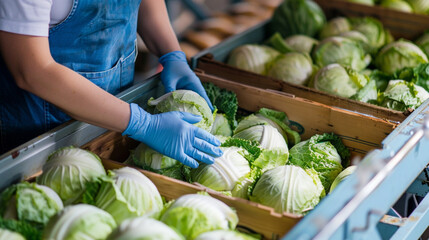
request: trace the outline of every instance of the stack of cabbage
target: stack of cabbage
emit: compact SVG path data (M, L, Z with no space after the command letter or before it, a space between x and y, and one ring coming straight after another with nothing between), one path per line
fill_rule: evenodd
M400 11L405 12L412 13L425 14L429 14L429 0L348 0L346 1L357 3L368 5L373 6L371 5L379 4L380 6Z
M185 195L164 205L162 198L155 185L145 176L137 170L126 167L110 171L106 174L99 157L88 151L72 147L66 147L58 150L51 155L43 168L43 174L36 179L37 183L22 182L12 186L3 191L0 196L0 240L45 239L80 240L105 239L113 240L162 239L174 240L195 239L237 239L250 240L258 238L234 231L238 221L235 211L222 202L203 193Z
M286 0L276 10L268 29L274 34L266 41L266 45L249 44L238 47L231 52L228 60L228 64L242 69L276 78L289 83L308 86L331 94L377 105L400 111L405 111L415 109L423 103L429 96L428 74L429 66L427 54L429 54L429 34L425 34L414 43L402 39L395 41L389 32L379 20L370 17L358 18L350 18L338 17L326 22L324 14L317 4L310 0Z
M222 140L221 148L224 154L215 160L214 164L200 163L198 168L192 169L151 149L142 143L133 151L127 162L148 170L184 181L196 182L214 190L230 196L248 199L273 207L276 211L303 214L312 209L328 191L335 178L348 164L349 152L338 137L333 134L316 135L306 141L302 142L298 133L289 127L289 121L285 113L264 108L253 114L242 117L238 124L236 120L237 100L234 93L217 87L212 84L205 84L205 88L209 97L219 111L214 120L205 122L213 122L212 126L200 125L206 129L211 127L211 132ZM149 105L158 111L188 111L196 114L203 115L203 119L209 118L213 116L202 98L188 91L182 90L167 94L157 99L149 99ZM193 98L187 97L184 102L185 95L192 94Z

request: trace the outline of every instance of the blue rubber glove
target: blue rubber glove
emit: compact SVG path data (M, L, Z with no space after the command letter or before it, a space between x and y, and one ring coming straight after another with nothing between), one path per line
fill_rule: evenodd
M161 73L161 79L167 93L173 91L177 89L182 89L191 90L197 93L204 98L207 102L209 106L212 111L214 110L213 106L208 97L199 79L196 75L190 68L187 62L185 53L181 51L173 51L162 56L159 60L163 67L163 71Z
M192 125L201 121L201 117L193 114L182 112L170 112L152 115L145 111L136 104L130 104L131 116L127 127L123 134L142 142L160 153L177 160L188 166L195 168L199 165L196 160L209 164L215 162L213 157L220 157L223 153L219 147L220 141L212 135L204 130Z

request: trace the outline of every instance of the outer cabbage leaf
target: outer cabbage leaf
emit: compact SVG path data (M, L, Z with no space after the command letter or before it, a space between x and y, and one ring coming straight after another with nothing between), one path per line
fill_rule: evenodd
M340 35L342 33L350 31L352 27L349 20L347 18L343 17L337 17L328 21L323 27L319 34L320 39L324 39L326 38Z
M61 148L50 155L43 167L43 174L36 179L38 184L48 186L58 193L65 205L74 203L80 201L80 198L85 189L85 184L95 177L106 175L104 168L99 157L91 152L71 146L69 147Z
M162 222L150 218L144 217L140 217L138 218L128 219L124 221L108 236L107 240L148 240L152 239L161 240L185 240L185 238L179 233Z
M48 225L44 230L43 239L81 240L83 239L87 240L92 240L105 239L112 231L116 227L116 223L110 214L100 209L90 205L82 204L70 206L65 208L49 221Z
M251 200L271 207L276 211L281 213L284 212L301 215L314 208L319 203L320 198L324 196L324 190L317 175L313 173L309 174L301 168L296 166L279 166L264 173L256 184L250 197Z
M173 202L166 210L161 217L160 220L178 231L188 239L193 239L204 232L216 230L234 230L238 222L238 217L234 210L222 202L209 196L197 194L189 194L180 197Z
M403 80L391 80L388 85L386 89L382 94L379 100L381 105L388 108L400 111L406 111L409 109L415 109L421 105L425 100L429 98L429 93L423 88L412 83L407 82Z
M214 120L215 114L212 114L211 110L204 98L195 92L188 90L177 90L166 94L156 99L151 98L148 102L148 105L153 108L153 113L161 113L173 111L187 112L193 114L198 115L202 117L202 121L194 125L210 132Z
M110 171L109 172L109 176L100 178L88 184L88 189L85 193L84 198L85 203L93 204L111 214L117 223L120 223L126 219L145 215L157 217L162 209L163 205L162 199L155 185L144 175L135 169L127 167Z
M50 218L63 208L63 204L58 194L48 187L33 183L23 182L12 186L11 186L2 193L0 199L0 214L5 219L13 219L28 222L37 226L46 224Z
M356 170L356 166L349 166L340 173L335 179L330 188L330 192L331 192L337 187L339 183L343 181Z
M369 41L369 45L375 50L379 49L379 48L388 43L389 43L390 39L389 33L385 31L383 24L378 20L374 18L370 17L364 17L362 18L351 18L350 20L352 24L352 30L360 32L367 37Z
M326 192L329 190L331 184L339 173L343 170L343 166L345 167L349 165L350 152L343 144L340 138L334 134L328 134L326 133L322 135L314 135L309 140L301 142L293 147L290 151L289 163L293 165L299 166L305 169L314 169L318 174Z
M214 135L228 136L232 136L233 131L232 130L231 126L228 121L224 114L217 114L213 125L212 128L211 133Z
M381 6L392 9L405 12L412 13L413 11L413 9L406 1L402 0L382 0L381 4L379 5Z

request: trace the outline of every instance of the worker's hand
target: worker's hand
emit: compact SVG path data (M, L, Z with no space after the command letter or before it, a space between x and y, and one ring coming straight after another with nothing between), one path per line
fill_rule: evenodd
M136 104L132 103L130 106L131 112L129 123L123 134L142 142L160 153L177 160L184 164L194 168L198 167L198 162L196 160L209 164L214 163L214 157L220 157L223 153L219 147L220 141L212 135L204 130L192 125L203 119L199 116L183 112L170 112L152 115L145 111Z
M161 79L165 88L166 92L170 92L178 89L182 89L191 90L197 93L204 98L207 102L209 106L212 111L214 110L213 106L208 97L199 79L195 74L190 68L187 62L185 53L181 51L173 51L162 56L159 61L163 66L163 70L161 74Z

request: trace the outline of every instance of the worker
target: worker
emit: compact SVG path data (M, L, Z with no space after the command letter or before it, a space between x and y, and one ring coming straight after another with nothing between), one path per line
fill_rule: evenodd
M100 0L0 0L0 49L1 53L0 70L0 126L1 154L73 118L118 132L144 143L157 151L192 167L198 167L198 161L210 164L214 162L214 158L222 155L219 140L207 132L193 125L201 120L201 116L180 112L171 112L151 115L135 104L129 104L115 97L117 93L132 85L134 73L134 63L137 55L136 44L137 31L150 51L160 57L159 61L163 67L161 78L167 92L179 89L193 90L205 98L212 110L214 110L200 81L190 68L169 22L168 15L164 1L158 0Z

